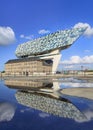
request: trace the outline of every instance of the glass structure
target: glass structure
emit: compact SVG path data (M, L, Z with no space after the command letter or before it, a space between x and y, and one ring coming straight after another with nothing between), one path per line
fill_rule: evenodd
M73 44L76 40L77 39L83 34L86 29L87 28L73 28L69 30L60 31L54 32L56 33L49 34L40 38L36 39L32 41L28 41L28 42L18 45L18 46L15 53L17 54L15 55L19 58L31 56L33 56L45 54L52 52L54 50L58 50L56 49L62 50L67 48Z

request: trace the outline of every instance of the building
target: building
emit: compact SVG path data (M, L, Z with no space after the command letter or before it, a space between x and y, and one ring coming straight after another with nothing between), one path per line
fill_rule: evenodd
M52 61L49 65L46 61L38 59L26 58L21 58L23 59L9 60L9 61L5 63L5 68L6 76L14 76L12 77L19 76L25 76L38 75L36 74L40 75L44 75L48 74L47 75L51 73L52 69Z
M0 71L0 79L2 77L2 73Z
M10 60L7 63L6 61L5 67L6 75L9 76L15 75L13 76L19 76L23 75L28 76L34 74L45 74L56 73L57 69L61 56L61 55L60 51L66 49L72 45L84 32L87 29L85 28L73 28L69 30L59 31L56 32L40 38L36 39L32 41L29 41L25 43L18 45L18 46L15 52L16 56L20 59Z

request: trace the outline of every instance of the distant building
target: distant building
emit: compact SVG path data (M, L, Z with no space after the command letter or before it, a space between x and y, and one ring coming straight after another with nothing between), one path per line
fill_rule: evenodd
M2 73L0 71L0 77L2 77Z
M6 77L5 76L5 72L3 71L4 72L0 72L0 78Z
M58 31L56 32L43 37L18 45L18 46L15 52L16 56L20 59L10 60L5 64L5 71L7 76L19 76L23 75L28 76L34 74L45 74L56 73L57 69L61 56L60 51L66 49L72 45L84 32L87 29L85 28L73 28L70 30Z

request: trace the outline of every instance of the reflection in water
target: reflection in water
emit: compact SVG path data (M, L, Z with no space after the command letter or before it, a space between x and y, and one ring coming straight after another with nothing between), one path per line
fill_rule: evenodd
M74 82L66 82L62 83L61 81L60 86L62 89L64 85L64 88L73 87L93 87L93 83L90 83L88 82L89 83L85 82L87 83L81 82L82 83L77 82L73 83Z
M47 113L42 112L40 114L39 112L39 116L42 118L45 118L51 116Z
M65 94L61 96L63 97L70 100L70 101L74 103L74 105L78 107L80 111L84 114L87 119L86 121L89 121L93 119L93 100L91 100L87 98L83 98L75 96L71 96L67 95L66 96ZM82 122L82 120L77 121L80 122Z
M17 101L21 104L26 106L34 108L42 111L48 113L62 117L69 118L73 119L77 121L82 120L84 121L87 120L85 116L71 103L67 100L65 100L57 99L49 95L45 94L38 93L32 92L33 93L29 92L31 93L26 92L18 91L15 96L16 96Z
M7 102L0 102L0 122L5 121L10 121L13 117L15 113L15 109L14 105L11 104Z
M5 85L6 85L11 88L24 89L31 90L35 89L33 90L37 90L41 88L47 88L45 87L50 88L54 85L53 84L50 80L50 82L46 81L42 81L35 79L37 80L24 80L16 79L18 80L12 79L7 79L9 80L5 80Z
M49 116L47 113L51 114L66 118L73 119L78 122L82 122L89 121L93 116L93 101L89 99L93 99L93 87L92 89L91 84L87 84L91 86L89 86L85 88L85 87L87 83L83 83L83 88L80 88L82 83L77 83L78 84L78 88L76 87L77 88L73 87L76 86L76 83L72 83L69 85L69 82L63 83L57 81L52 83L52 81L40 80L14 80L8 79L10 80L5 80L5 83L8 87L20 89L20 90L17 91L15 95L18 102L23 105L37 109L42 111L46 113L39 115L43 117ZM82 106L82 103L84 108L81 112L81 109L75 105L74 100L75 98L75 101L78 100L78 104ZM65 84L70 87L65 87ZM68 89L61 89L63 88L67 88ZM79 97L83 97L84 98L79 98ZM63 85L63 87L61 86ZM73 101L72 99L73 97Z
M88 120L88 121L93 119L93 109L92 110L88 109L88 110L83 111ZM93 106L91 107L93 108Z
M88 88L90 87L87 88L83 87L79 88L81 87L77 88L68 88L64 89L61 91L63 95L64 94L72 96L83 97L83 98L92 99L93 101L93 88L92 87Z

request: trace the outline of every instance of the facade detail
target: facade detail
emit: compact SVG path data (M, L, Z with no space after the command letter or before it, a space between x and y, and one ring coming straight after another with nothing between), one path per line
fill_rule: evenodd
M58 31L56 32L40 38L36 39L32 41L27 42L19 45L17 48L15 54L16 52L16 56L20 58L21 57L35 56L40 55L46 54L53 51L54 50L63 50L67 48L73 44L73 42L75 42L77 38L81 37L79 36L83 34L86 29L87 28L74 28L70 30Z
M35 75L39 75L50 74L52 70L52 63L50 64L46 63L50 61L47 61L41 60L29 58L24 58L26 59L22 59L10 60L9 61L5 63L5 68L6 72L5 70L6 76L14 76L12 77L21 76L30 76L34 74Z
M56 32L40 38L36 39L32 41L29 41L25 43L18 45L17 49L16 49L15 53L18 58L19 59L12 60L8 60L10 61L6 62L5 67L6 75L10 76L14 75L15 76L19 76L24 75L26 76L34 74L39 74L46 73L44 74L56 73L57 69L61 56L61 55L60 51L66 49L72 45L84 32L87 29L85 28L73 28L69 30L59 31Z

